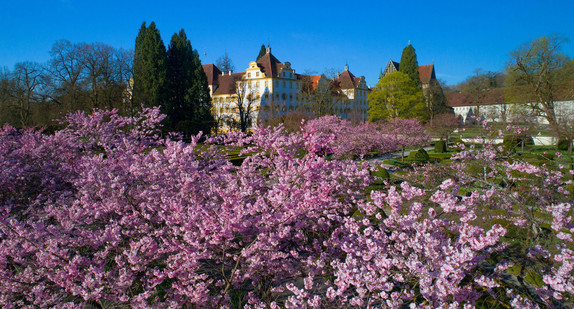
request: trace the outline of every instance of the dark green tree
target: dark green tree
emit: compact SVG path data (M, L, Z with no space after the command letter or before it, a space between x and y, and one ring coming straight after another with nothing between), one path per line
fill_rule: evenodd
M165 83L167 67L167 59L165 46L161 38L160 33L153 21L147 28L144 21L139 31L136 41L134 55L133 100L134 108L156 106L164 104L165 98Z
M166 122L168 129L176 131L183 132L185 136L196 134L200 131L210 133L213 121L211 113L211 101L207 84L207 80L202 68L198 53L192 47L183 29L180 32L173 35L170 42L167 53L166 96L166 104L164 110L167 116Z
M410 44L403 49L402 53L399 67L399 71L404 73L408 75L411 80L419 87L421 87L421 85L418 67L419 67L416 53L414 47Z
M265 55L267 51L264 44L262 44L258 55L256 59L256 61L260 59L261 57Z

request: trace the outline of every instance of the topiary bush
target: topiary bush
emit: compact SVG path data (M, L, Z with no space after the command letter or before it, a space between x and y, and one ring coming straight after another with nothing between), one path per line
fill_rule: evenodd
M503 144L506 150L512 150L517 147L521 147L521 146L524 141L524 146L529 146L534 145L534 141L532 137L533 136L505 135L503 138Z
M438 153L443 153L447 152L447 147L446 142L441 140L442 141L437 141L434 146L434 151Z
M424 148L421 148L415 153L414 158L417 161L427 161L430 159L428 154Z
M375 177L374 184L379 185L384 183L384 181L389 179L390 177L390 175L388 171L382 166L378 166L376 170L371 172L371 176Z
M562 151L567 151L569 146L569 142L570 143L572 142L565 139L560 139L557 143L556 148L557 146L557 150Z

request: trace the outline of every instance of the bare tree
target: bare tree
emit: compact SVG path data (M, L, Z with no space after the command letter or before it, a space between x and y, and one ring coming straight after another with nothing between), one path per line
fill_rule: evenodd
M78 44L74 44L67 40L60 40L55 43L50 51L51 58L49 68L49 81L52 91L49 96L54 102L58 103L64 107L64 111L70 111L78 109L85 108L80 99L85 90L85 66L81 48Z
M446 141L447 147L449 139L454 130L458 128L462 125L460 120L455 114L451 113L445 113L434 116L434 121L427 123L426 128L433 137Z
M29 125L32 114L32 104L42 102L41 96L38 90L41 88L43 82L44 68L42 65L32 62L23 62L15 64L15 68L12 74L13 78L12 88L10 92L12 97L14 98L15 108L17 112L19 121L21 126L24 127Z
M333 79L329 79L323 74L319 76L304 76L301 83L301 92L302 100L304 103L312 113L314 118L335 113L334 109L336 105L342 101L343 96L340 92L340 90Z
M235 128L243 132L247 132L247 130L251 128L254 121L254 106L257 99L255 96L256 95L254 88L250 87L250 82L243 79L236 80L235 89L235 93L233 97L234 106L232 107L233 117L229 117L225 120L229 128Z
M228 51L225 51L224 55L219 57L216 62L217 67L223 72L232 72L236 69L235 68L232 61L227 52Z
M508 89L507 96L513 101L519 103L530 102L531 108L538 111L540 115L544 116L554 131L560 132L557 127L558 123L555 113L555 91L562 87L567 86L565 82L572 79L572 63L567 55L562 52L561 46L569 40L565 36L554 34L547 37L543 36L532 41L524 44L510 53L510 58L506 68Z

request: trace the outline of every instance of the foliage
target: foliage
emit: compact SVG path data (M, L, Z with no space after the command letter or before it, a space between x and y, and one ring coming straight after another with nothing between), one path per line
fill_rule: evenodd
M262 44L258 55L257 56L256 61L258 60L267 53L267 50L264 44Z
M572 140L559 139L556 145L557 150L562 151L567 151L571 149Z
M395 118L416 118L420 120L426 119L426 114L423 96L421 91L412 81L407 75L401 72L394 72L387 75L382 79L378 83L375 90L368 95L369 111L369 121L388 120Z
M434 149L435 152L440 153L445 153L447 151L447 147L446 142L441 140L442 141L439 141L435 142Z
M144 21L141 27L135 41L134 65L133 88L133 98L134 106L141 106L148 107L159 106L165 103L165 91L167 67L167 58L165 46L161 38L160 33L153 21L148 27Z
M178 33L174 34L169 45L167 53L166 96L167 96L165 108L170 131L178 131L182 132L187 136L194 135L201 131L209 134L214 125L214 121L211 111L211 100L205 74L203 71L197 51L193 49L183 29Z
M88 303L106 307L184 307L217 308L243 305L247 308L277 308L364 307L381 308L508 307L572 307L574 247L571 196L567 190L573 171L508 160L498 147L481 138L473 146L453 156L449 165L428 164L404 175L400 185L384 185L364 197L363 192L381 170L353 160L330 160L323 155L338 145L335 133L325 133L328 124L348 125L333 118L304 127L300 132L286 133L281 127L257 129L252 135L234 132L208 140L231 146L245 146L242 154L253 153L236 167L221 154L221 146L197 146L198 135L189 143L159 137L157 125L164 118L155 107L133 118L117 116L117 111L95 111L91 116L80 112L66 116L67 127L50 135L5 126L0 132L0 306L5 308L46 307L84 308Z
M417 87L421 88L421 83L419 73L419 66L416 53L414 47L410 44L404 48L402 52L401 57L399 68L399 72L406 74L413 82Z

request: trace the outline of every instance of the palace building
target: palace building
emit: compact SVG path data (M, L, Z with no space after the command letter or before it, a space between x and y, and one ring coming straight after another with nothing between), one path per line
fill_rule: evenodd
M368 107L367 100L369 89L366 84L364 77L355 77L349 70L348 65L337 77L330 79L324 75L304 75L296 73L290 62L281 62L273 55L269 46L267 53L258 60L250 62L245 72L222 72L215 64L204 64L203 68L207 78L211 96L214 116L220 123L223 130L229 130L242 114L246 116L244 110L250 110L249 118L253 128L258 122L268 118L285 115L291 112L299 112L311 116L328 113L359 120L366 120Z

